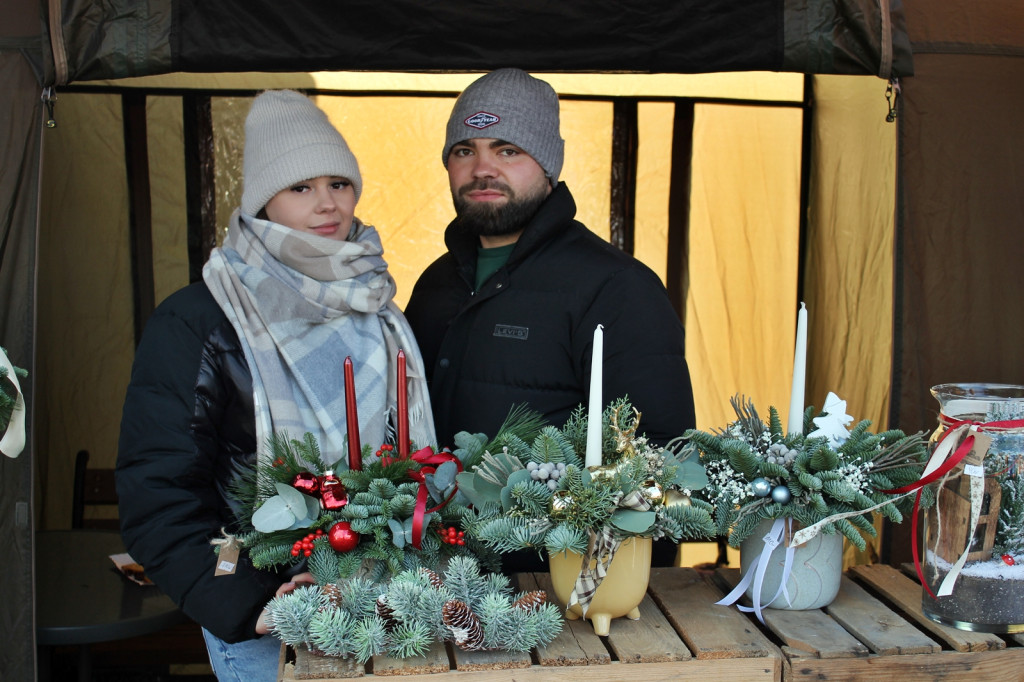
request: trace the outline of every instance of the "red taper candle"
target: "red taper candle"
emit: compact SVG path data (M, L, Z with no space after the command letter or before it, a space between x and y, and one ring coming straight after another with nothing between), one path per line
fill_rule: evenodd
M349 463L349 469L353 471L362 470L361 449L355 392L353 365L350 355L344 362L344 379L346 414L346 425L348 437Z
M408 408L406 357L404 351L400 349L397 356L397 383L398 443L399 457L403 459L409 457L409 431Z

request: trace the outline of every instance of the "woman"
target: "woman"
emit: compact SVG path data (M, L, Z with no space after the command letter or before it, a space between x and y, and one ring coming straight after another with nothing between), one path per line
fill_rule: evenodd
M231 572L219 570L210 542L234 521L228 483L272 456L266 442L276 433L298 438L308 431L317 437L325 462L344 468L346 447L343 361L353 357L361 443L386 443L397 402L395 356L403 348L407 361L410 437L419 447L435 442L420 353L406 322L392 300L395 290L376 230L353 216L363 186L357 162L340 134L310 100L294 91L268 91L255 98L246 121L243 200L231 219L224 245L212 252L202 279L167 298L151 316L137 352L123 412L117 469L122 534L129 551L153 579L203 629L214 670L220 680L275 680L279 641L264 634L263 607L276 594L286 593L309 574L292 578L254 569L243 551Z

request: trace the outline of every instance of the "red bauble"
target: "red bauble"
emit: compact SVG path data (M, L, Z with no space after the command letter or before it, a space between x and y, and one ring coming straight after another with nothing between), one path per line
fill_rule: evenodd
M347 490L335 474L331 471L327 471L323 477L319 480L321 492L321 506L327 510L335 510L339 509L347 504L348 500Z
M359 534L353 531L348 522L339 522L330 528L327 535L329 543L333 549L339 552L349 552L357 546L359 542Z
M301 472L295 476L292 485L293 487L303 493L314 497L318 492L320 488L320 483L318 477L314 474L310 472Z
M1013 556L1009 554L1002 555L1002 559L1006 564L1011 566L1015 565L1015 560Z

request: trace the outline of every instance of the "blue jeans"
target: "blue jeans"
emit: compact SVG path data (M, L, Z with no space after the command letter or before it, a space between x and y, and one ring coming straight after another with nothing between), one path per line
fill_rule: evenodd
M225 642L203 628L203 633L212 668L219 682L276 682L281 645L281 641L271 635L266 635L259 638L232 644Z

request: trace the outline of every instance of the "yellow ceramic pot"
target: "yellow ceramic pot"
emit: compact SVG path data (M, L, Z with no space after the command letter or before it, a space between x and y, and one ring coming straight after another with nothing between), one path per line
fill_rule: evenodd
M609 634L610 619L625 616L636 621L640 616L638 607L646 592L650 574L652 542L650 538L630 538L622 543L609 566L607 574L595 593L585 617L591 620L596 634L605 636ZM572 592L582 564L582 555L564 552L549 556L550 573L556 598L564 608ZM566 610L566 618L573 621L584 615L579 604L575 604Z

